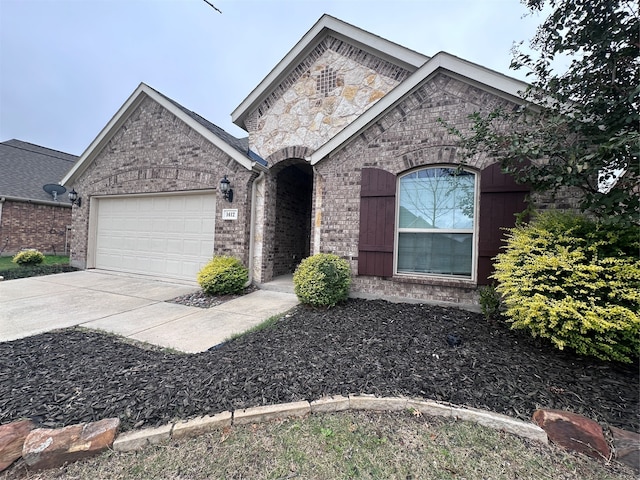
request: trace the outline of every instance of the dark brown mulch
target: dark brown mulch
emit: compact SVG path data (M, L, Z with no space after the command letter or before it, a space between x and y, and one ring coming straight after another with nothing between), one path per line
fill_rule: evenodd
M250 286L235 294L219 295L207 295L201 290L180 296L170 300L168 302L189 306L204 308L210 308L242 296L257 290L256 285L250 285Z
M603 362L555 350L542 341L532 339L523 333L511 331L501 322L487 321L480 315L464 311L417 304L400 304L352 299L328 311L300 307L268 329L243 336L201 354L187 355L144 349L108 335L75 329L53 332L0 344L0 424L28 416L52 427L117 416L122 420L122 429L163 424L171 420L260 405L314 399L333 394L375 394L379 396L415 396L495 411L528 420L538 407L566 409L627 430L639 431L638 366ZM449 334L459 335L462 345L451 348L446 339Z

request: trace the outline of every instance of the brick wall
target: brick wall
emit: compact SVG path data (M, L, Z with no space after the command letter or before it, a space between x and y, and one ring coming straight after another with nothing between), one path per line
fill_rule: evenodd
M256 174L247 170L159 104L147 97L124 123L73 186L82 198L81 208L74 207L71 248L72 264L81 268L86 268L89 227L89 213L92 196L217 189L221 178L226 174L231 181L235 199L231 205L218 194L215 227L215 254L235 255L248 265L248 229L250 214L250 195L251 183ZM231 207L238 210L238 219L234 221L222 221L222 209Z
M506 100L452 77L440 73L426 81L414 92L403 99L398 105L332 157L316 164L317 177L321 178L322 207L318 212L318 201L314 207L313 218L321 218L313 237L319 238L319 251L336 254L349 260L354 274L357 270L360 192L360 170L364 167L380 168L397 175L415 167L458 163L462 160L455 146L456 140L441 123L441 119L463 131L469 128L468 115L475 111L492 109L499 105L509 106ZM391 278L354 276L352 290L356 294L371 294L468 304L477 302L476 284L472 281L421 276L399 276ZM493 161L482 156L469 160L468 166L479 172ZM550 200L545 198L545 206L551 206Z
M67 238L67 228L71 223L71 208L25 202L18 202L7 200L0 206L2 210L0 214L0 255L12 255L25 248L38 248L42 253L64 255Z
M67 207L39 204L27 202L19 202L7 200L0 207L0 255L12 255L25 248L35 248L46 254L64 254L67 240L67 227L71 225L71 208Z

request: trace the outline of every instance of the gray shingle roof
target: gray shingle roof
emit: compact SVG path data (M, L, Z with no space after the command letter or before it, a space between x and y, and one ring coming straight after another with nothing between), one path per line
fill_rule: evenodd
M157 93L165 98L172 103L190 117L206 128L222 140L244 155L248 158L261 164L267 167L267 162L256 154L256 153L249 150L249 146L248 137L240 138L235 137L216 125L210 122L195 112L190 110L158 91L154 89Z
M58 183L80 157L14 139L0 143L0 198L4 196L22 198L34 201L53 201L52 196L43 190L43 185ZM69 203L67 195L63 194L59 198L60 202Z

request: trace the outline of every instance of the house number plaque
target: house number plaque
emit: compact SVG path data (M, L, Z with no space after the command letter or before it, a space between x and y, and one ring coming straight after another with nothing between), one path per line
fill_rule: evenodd
M238 209L223 209L222 214L222 219L225 220L237 220L238 218Z

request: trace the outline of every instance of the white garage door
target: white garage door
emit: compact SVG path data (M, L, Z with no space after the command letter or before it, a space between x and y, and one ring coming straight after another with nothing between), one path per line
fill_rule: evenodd
M203 194L157 195L102 198L97 199L97 214L95 260L95 268L191 280L195 281L197 273L212 257L214 246L215 195L211 193Z

